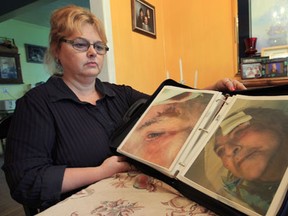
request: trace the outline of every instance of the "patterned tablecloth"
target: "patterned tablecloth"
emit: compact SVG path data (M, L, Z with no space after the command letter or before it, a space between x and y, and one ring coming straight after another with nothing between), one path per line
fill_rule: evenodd
M86 215L109 216L122 216L149 215L182 216L186 215L193 216L212 216L217 215L212 212L192 201L184 197L176 190L162 181L138 172L128 172L119 174L107 179L98 182L91 185L85 189L77 193L37 215L40 216L82 216Z

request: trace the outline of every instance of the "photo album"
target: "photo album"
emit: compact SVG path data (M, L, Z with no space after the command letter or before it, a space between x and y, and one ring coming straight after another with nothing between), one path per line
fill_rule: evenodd
M288 163L288 95L262 96L247 95L243 94L228 95L218 91L193 89L170 85L163 85L129 130L117 148L117 152L145 165L170 178L180 182L214 200L245 215L283 215L283 206L287 201L288 175L287 167Z

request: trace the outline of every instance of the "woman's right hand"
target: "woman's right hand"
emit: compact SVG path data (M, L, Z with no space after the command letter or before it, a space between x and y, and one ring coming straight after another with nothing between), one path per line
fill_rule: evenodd
M117 173L130 171L135 169L134 168L134 167L127 162L126 163L126 158L122 156L112 156L108 158L99 166L97 167L69 168L65 169L63 181L62 186L62 192L67 192L93 183L112 176Z
M104 176L109 177L117 173L125 172L130 171L133 169L133 166L129 164L124 156L112 156L108 158L100 165L100 167L103 172Z

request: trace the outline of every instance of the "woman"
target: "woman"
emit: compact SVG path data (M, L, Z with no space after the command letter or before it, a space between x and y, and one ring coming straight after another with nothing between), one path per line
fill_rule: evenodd
M140 28L142 28L143 23L144 19L144 12L142 8L140 8L139 11L136 22L136 26Z
M256 108L247 108L242 111L232 115L226 119L221 124L221 128L216 135L214 150L218 156L222 161L224 167L229 171L227 175L223 180L226 191L247 203L259 213L265 214L273 198L287 168L288 162L287 154L288 148L288 129L287 125L288 117L284 111L270 108Z
M47 62L51 67L54 74L46 83L31 90L18 100L8 136L7 147L3 169L13 198L17 201L30 207L42 210L54 204L83 187L113 175L113 174L130 170L130 166L123 157L113 156L109 148L109 139L115 130L122 122L122 117L131 105L140 98L148 98L148 96L127 86L101 82L97 77L102 68L104 57L108 49L104 30L98 19L90 12L80 7L71 5L56 10L52 15L51 19L50 44L48 52ZM241 89L245 88L240 82L225 79L208 88L221 89L228 88L232 90L236 88Z
M146 8L146 11L145 16L146 16L148 21L148 25L150 29L150 31L154 33L154 25L151 13L149 8Z

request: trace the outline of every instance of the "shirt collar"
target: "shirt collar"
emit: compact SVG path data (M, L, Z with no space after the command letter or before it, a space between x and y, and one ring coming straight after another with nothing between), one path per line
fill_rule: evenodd
M57 75L53 75L48 79L47 84L47 88L49 96L52 102L55 102L61 100L72 100L79 103L82 103L77 97L74 93L65 83L61 77L62 76ZM103 96L103 98L108 97L114 97L115 95L114 91L111 89L109 87L106 83L101 81L100 79L96 78L95 87Z

